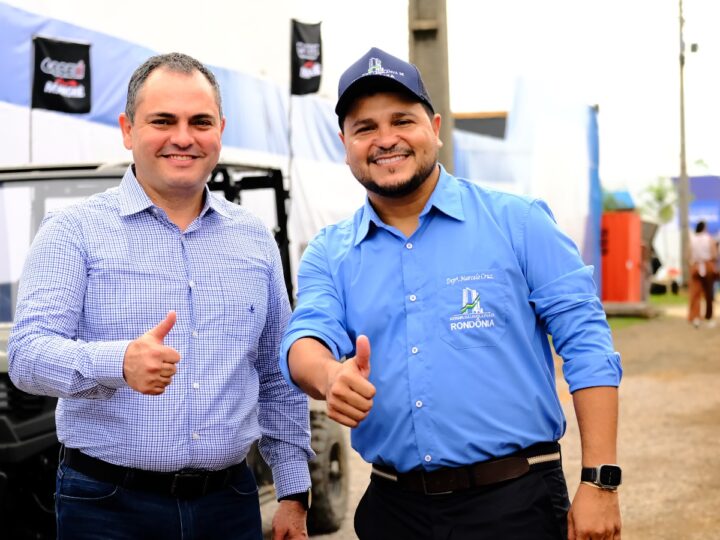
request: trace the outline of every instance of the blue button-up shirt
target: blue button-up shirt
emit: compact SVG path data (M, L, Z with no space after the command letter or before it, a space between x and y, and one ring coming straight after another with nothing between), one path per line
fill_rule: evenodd
M439 182L421 214L417 230L408 238L395 228L385 225L368 202L350 219L322 230L307 248L299 270L298 302L282 345L280 364L288 380L287 353L294 340L311 335L326 343L337 358L354 356L355 339L360 333L368 336L371 344L370 379L377 391L370 414L352 432L353 445L365 460L404 471L421 466L429 470L444 466L460 466L507 454L537 442L558 440L565 431L565 421L555 384L555 371L548 335L564 361L563 371L572 391L591 386L618 386L621 375L619 355L614 352L609 328L592 279L592 269L584 265L573 242L558 229L547 206L542 201L491 191L441 171Z
M153 204L128 168L121 185L47 217L34 240L21 279L15 323L8 346L11 379L26 392L60 397L56 415L58 437L64 444L111 463L153 471L173 471L185 468L220 469L241 461L257 438L261 452L271 467L279 496L306 490L310 484L307 461L311 457L307 398L284 381L277 364L279 345L290 311L277 245L262 222L242 208L205 189L205 204L199 216L182 232L161 209ZM129 388L123 377L123 359L127 344L162 321L170 309L177 311L177 322L164 341L182 356L171 384L158 396L143 395Z

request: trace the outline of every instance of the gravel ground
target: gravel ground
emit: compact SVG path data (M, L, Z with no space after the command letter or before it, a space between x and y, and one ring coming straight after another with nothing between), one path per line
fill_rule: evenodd
M620 492L624 540L720 540L720 457L717 449L720 439L720 327L695 329L684 320L685 308L679 307L668 311L658 318L617 330L614 334L616 348L623 356L624 375L620 396L619 460L624 469L624 483ZM571 495L576 489L580 466L579 438L570 396L563 380L559 379L558 388L567 415L568 429L562 441L566 475ZM355 540L352 523L354 510L368 482L369 467L352 451L351 462L351 494L347 516L341 530L333 534L314 536L316 540Z

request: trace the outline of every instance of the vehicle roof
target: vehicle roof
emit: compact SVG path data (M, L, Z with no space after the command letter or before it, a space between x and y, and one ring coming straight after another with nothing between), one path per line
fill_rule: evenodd
M121 162L103 163L98 162L94 163L38 164L29 164L9 166L0 166L0 182L37 180L46 179L73 179L86 177L91 178L116 178L124 173L130 162ZM235 173L245 173L262 172L266 173L277 172L278 169L270 167L245 163L228 161L220 161L214 170L225 170Z

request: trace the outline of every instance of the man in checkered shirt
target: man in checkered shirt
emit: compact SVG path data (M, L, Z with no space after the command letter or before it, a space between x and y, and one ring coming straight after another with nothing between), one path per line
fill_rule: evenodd
M58 538L149 539L262 539L257 485L244 459L254 441L271 467L280 503L273 522L275 538L306 538L306 498L310 483L307 461L311 458L307 397L286 384L277 365L278 349L290 312L277 245L263 223L244 209L207 190L206 181L218 161L224 124L218 81L204 65L181 53L153 56L135 71L129 83L126 110L119 118L125 148L132 151L134 164L128 168L120 186L47 216L32 245L21 279L15 323L9 344L10 377L21 390L58 397L57 432L64 449L57 482Z

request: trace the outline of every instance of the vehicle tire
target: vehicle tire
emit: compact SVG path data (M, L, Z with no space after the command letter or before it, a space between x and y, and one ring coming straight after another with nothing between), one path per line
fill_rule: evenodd
M340 528L347 509L349 487L348 464L348 447L346 435L340 425L329 419L324 411L311 411L311 426L312 436L311 445L316 454L316 458L309 463L312 485L312 498L307 520L309 535L334 532Z

